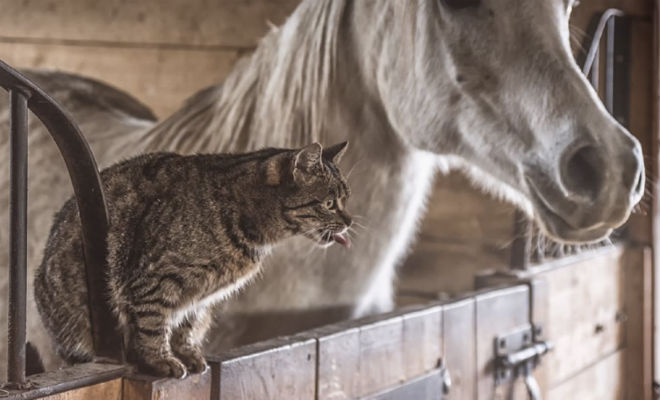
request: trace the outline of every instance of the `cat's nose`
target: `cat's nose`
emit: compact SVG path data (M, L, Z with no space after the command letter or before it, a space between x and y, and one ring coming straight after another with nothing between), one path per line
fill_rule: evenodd
M342 219L342 220L348 229L352 224L352 220L351 217L346 214L342 212L341 211L340 216Z

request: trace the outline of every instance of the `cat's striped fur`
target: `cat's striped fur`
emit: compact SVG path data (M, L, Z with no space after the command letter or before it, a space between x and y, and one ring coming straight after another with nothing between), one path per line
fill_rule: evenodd
M182 377L188 372L195 373L206 369L200 346L210 323L208 306L225 298L247 283L258 273L263 258L271 246L290 236L302 234L322 244L337 242L349 245L345 232L352 222L343 206L350 191L336 164L346 148L346 142L324 150L316 143L301 149L268 149L240 155L205 155L183 156L171 153L158 153L143 155L112 166L101 173L109 210L108 261L109 299L124 332L129 358L145 371L160 375ZM56 216L46 248L44 258L35 278L35 296L41 316L56 345L59 354L70 363L90 361L93 357L79 219L76 202L71 198Z

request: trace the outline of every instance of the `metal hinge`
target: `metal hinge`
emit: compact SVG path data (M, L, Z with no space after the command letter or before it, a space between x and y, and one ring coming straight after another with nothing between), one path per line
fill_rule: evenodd
M518 329L505 335L496 336L494 344L495 348L495 381L496 385L508 382L519 377L523 377L530 399L535 400L541 400L540 388L532 373L536 366L539 364L541 356L551 350L553 346L551 342L541 340L542 328L538 325L532 327L528 326Z

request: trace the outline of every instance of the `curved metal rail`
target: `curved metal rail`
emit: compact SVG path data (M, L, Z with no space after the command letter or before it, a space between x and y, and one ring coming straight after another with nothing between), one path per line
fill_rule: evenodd
M117 333L117 322L104 294L108 291L104 275L107 251L106 241L108 228L108 217L106 204L96 162L88 145L77 126L64 110L46 93L25 77L0 60L0 85L10 93L10 130L11 134L10 157L10 269L8 382L17 387L25 385L26 306L27 258L27 172L28 148L27 144L28 122L28 108L41 120L54 140L67 166L78 205L82 227L82 234L87 280L90 316L96 355L101 357L122 360L121 336Z

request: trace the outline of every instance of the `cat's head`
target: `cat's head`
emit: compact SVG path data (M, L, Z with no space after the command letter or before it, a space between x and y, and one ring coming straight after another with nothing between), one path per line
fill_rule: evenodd
M350 190L343 175L338 168L337 164L347 149L348 141L323 149L319 143L314 143L294 152L290 163L289 175L291 184L283 204L285 217L295 228L295 234L302 234L322 245L327 246L336 242L348 248L351 244L348 233L352 220L345 207L350 194Z

